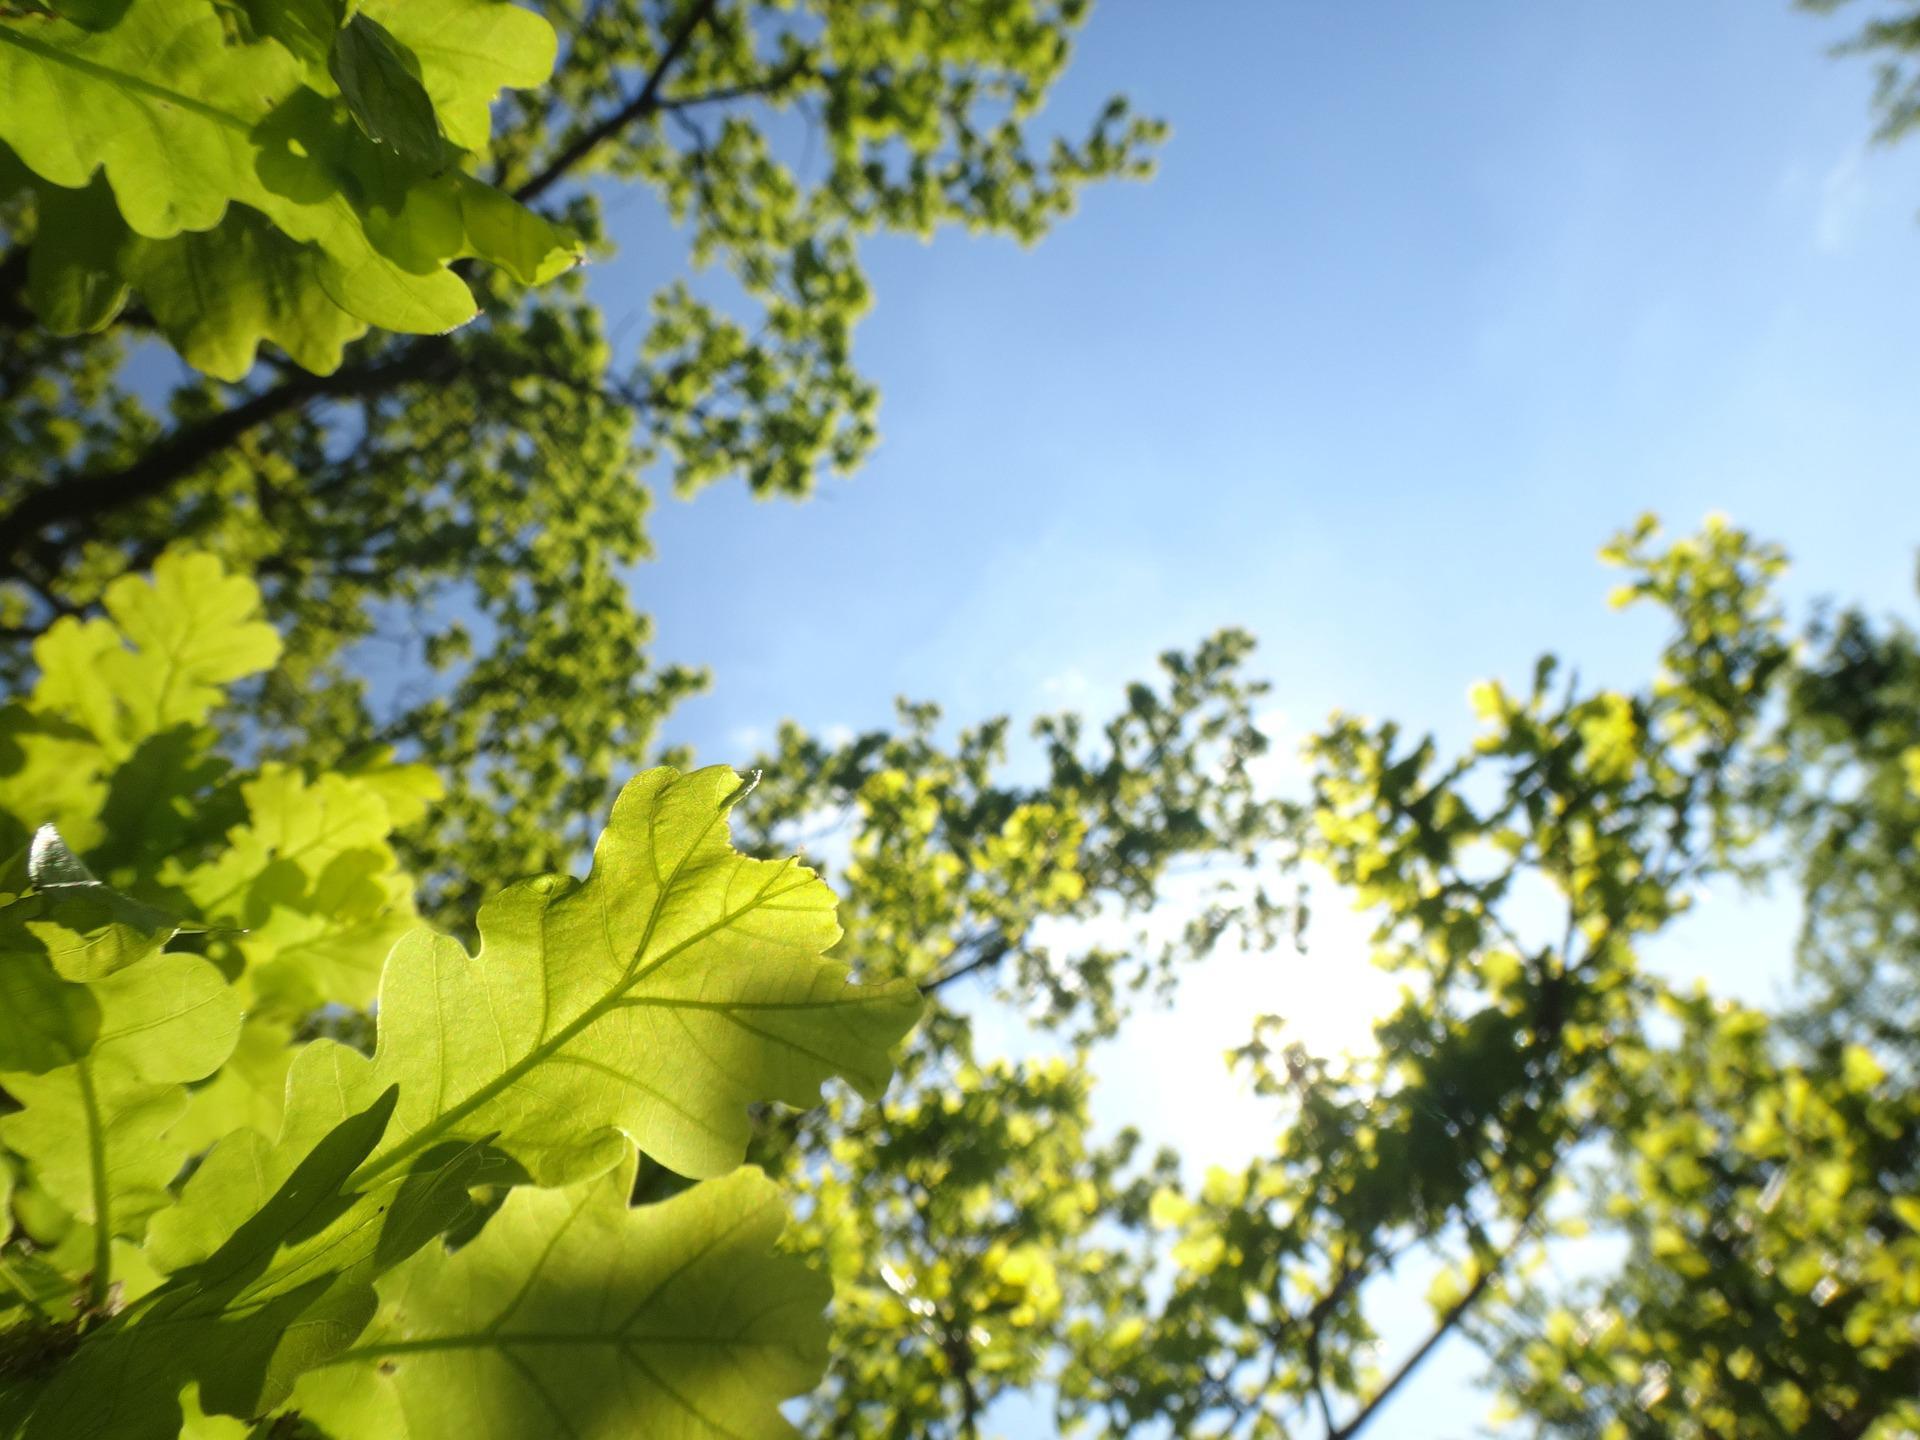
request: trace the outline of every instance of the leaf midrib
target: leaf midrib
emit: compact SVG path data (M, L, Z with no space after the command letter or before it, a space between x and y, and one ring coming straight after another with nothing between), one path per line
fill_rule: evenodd
M37 56L48 63L77 71L113 87L159 103L180 108L215 123L244 132L252 130L252 122L209 105L195 97L73 52L26 34L11 26L0 26L0 39Z
M599 1346L623 1351L654 1346L707 1346L717 1348L800 1349L791 1339L761 1339L737 1335L663 1334L624 1334L617 1331L518 1331L493 1333L480 1329L453 1334L356 1346L326 1364L333 1365L356 1363L397 1355L463 1350L506 1350L517 1347L563 1346L568 1347Z

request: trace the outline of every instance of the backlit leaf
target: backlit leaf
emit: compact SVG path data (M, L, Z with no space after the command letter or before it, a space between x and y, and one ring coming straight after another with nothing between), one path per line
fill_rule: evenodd
M812 1386L825 1363L826 1281L774 1247L785 1218L779 1190L755 1169L743 1169L653 1206L628 1208L633 1167L626 1165L572 1190L517 1190L474 1242L449 1256L430 1246L381 1284L380 1316L352 1347L301 1383L294 1407L333 1434L420 1440L449 1433L489 1440L557 1433L588 1440L671 1435L680 1440L775 1440L795 1433L779 1413L780 1402Z

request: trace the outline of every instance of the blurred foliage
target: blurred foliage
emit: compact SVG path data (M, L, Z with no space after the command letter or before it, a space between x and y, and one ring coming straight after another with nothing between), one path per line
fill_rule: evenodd
M1294 921L1294 896L1262 881L1296 827L1297 806L1261 792L1252 765L1271 745L1253 710L1269 686L1243 673L1254 643L1244 632L1223 631L1189 652L1165 653L1158 682L1128 686L1126 706L1089 740L1085 721L1073 713L1042 717L1032 728L1027 784L1013 778L1006 716L967 728L947 747L938 741L939 709L902 702L898 730L869 732L831 746L788 723L774 750L756 760L766 792L742 831L742 842L768 854L838 835L848 851L841 868L815 857L840 883L846 951L870 974L907 976L933 993L979 973L1041 1025L1088 1039L1111 1035L1129 993L1170 988L1183 961L1207 954L1226 937L1263 947ZM1137 933L1181 867L1206 866L1206 903L1171 937ZM1062 922L1099 920L1111 942Z
M1840 55L1861 55L1873 58L1876 75L1875 107L1878 118L1877 138L1888 142L1906 137L1920 122L1920 10L1906 0L1872 1L1861 9L1871 12L1852 37L1835 48ZM1797 0L1801 7L1820 14L1853 13L1858 0Z
M1629 1247L1618 1272L1553 1291L1533 1282L1486 1328L1514 1406L1560 1434L1607 1436L1829 1435L1893 1440L1920 1425L1920 1013L1915 1009L1920 915L1920 714L1914 634L1902 621L1821 611L1782 653L1783 660L1713 830L1725 863L1798 896L1800 985L1774 1014L1696 992L1661 994L1666 1044L1622 1049L1606 1117L1617 1162L1594 1167L1592 1204ZM1711 645L1716 658L1734 643L1731 630Z
M1918 1420L1920 1114L1910 937L1920 905L1912 635L1897 623L1820 613L1794 637L1774 594L1784 555L1722 521L1667 544L1649 519L1607 548L1628 577L1615 602L1656 606L1672 626L1654 682L1633 692L1584 689L1549 657L1520 692L1489 681L1473 689L1482 733L1464 753L1342 716L1314 741L1313 855L1375 920L1373 961L1402 981L1401 1002L1375 1026L1376 1050L1341 1063L1311 1052L1268 1018L1234 1060L1275 1105L1279 1140L1269 1157L1156 1193L1148 1213L1156 1258L1105 1321L1077 1336L1058 1390L1063 1421L1110 1433L1259 1436L1360 1434L1449 1335L1474 1338L1492 1359L1508 1419L1523 1432L1587 1436L1908 1435ZM1802 965L1793 1003L1774 1016L1666 982L1643 956L1711 883L1791 885L1803 902ZM1408 1271L1428 1279L1429 1333L1384 1351L1382 1317L1401 1313Z
M1129 686L1125 708L1094 733L1076 715L1045 716L1032 727L1030 753L1010 764L1009 721L995 718L940 744L934 706L902 704L900 728L828 744L786 725L741 832L741 844L772 854L804 838L812 856L842 846L845 863L827 868L841 896L841 957L868 977L912 977L931 1001L900 1062L895 1088L875 1107L846 1100L798 1117L770 1112L752 1157L808 1197L796 1236L832 1256L835 1331L827 1382L808 1409L807 1433L876 1437L976 1437L996 1397L1049 1385L1070 1336L1115 1325L1142 1276L1121 1231L1144 1220L1155 1178L1171 1176L1172 1156L1140 1157L1137 1135L1095 1136L1088 1108L1090 1046L1112 1036L1136 1001L1175 997L1182 973L1222 947L1267 948L1291 936L1301 911L1291 888L1273 893L1293 848L1299 808L1263 793L1252 765L1270 746L1253 713L1267 686L1243 675L1251 640L1228 630L1187 653L1164 654L1157 682ZM983 1004L1019 1014L1060 1051L1022 1062L980 1057L975 1022ZM1201 884L1171 933L1149 926L1183 868Z
M1300 798L1278 798L1252 781L1266 742L1251 718L1265 687L1240 676L1247 640L1230 632L1165 662L1160 686L1136 686L1090 755L1078 719L1043 719L1009 784L1003 719L940 742L933 708L903 705L901 730L827 745L789 726L770 755L748 842L767 852L798 841L833 857L843 890L841 955L866 973L915 977L934 1002L885 1101L835 1104L804 1119L766 1111L754 1156L809 1196L801 1232L834 1256L836 1357L809 1413L819 1434L970 1437L992 1433L992 1404L1012 1391L1054 1408L1061 1433L1332 1437L1362 1434L1443 1343L1479 1345L1519 1432L1600 1436L1907 1435L1919 1366L1920 1043L1912 1016L1920 882L1920 724L1913 635L1902 623L1820 605L1796 626L1777 596L1786 556L1722 519L1669 541L1649 518L1607 546L1616 606L1652 609L1668 630L1648 683L1594 689L1550 656L1519 687L1486 680L1470 691L1479 731L1458 750L1388 723L1336 715L1308 744ZM1277 1017L1261 1017L1230 1063L1271 1108L1273 1144L1249 1164L1204 1171L1088 1123L1086 1091L1104 1043L1139 1005L1179 993L1188 966L1225 947L1275 955L1313 937L1299 884L1316 872L1372 920L1371 955L1316 955L1315 984L1369 958L1401 987L1361 1054L1323 1055ZM1799 901L1799 962L1789 999L1770 1014L1664 979L1701 895L1749 887ZM983 1013L1033 1026L1016 1062L977 1052ZM1406 1338L1410 1305L1428 1315L1426 1333Z

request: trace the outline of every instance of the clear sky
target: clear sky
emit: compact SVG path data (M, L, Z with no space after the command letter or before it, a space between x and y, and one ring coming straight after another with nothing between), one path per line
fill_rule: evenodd
M786 714L818 728L886 723L896 693L941 700L957 720L1077 705L1101 714L1158 653L1230 622L1253 629L1293 734L1336 705L1461 734L1467 684L1558 649L1592 678L1630 683L1648 671L1650 626L1607 611L1595 550L1610 531L1649 507L1688 527L1716 507L1793 549L1796 594L1831 593L1910 613L1920 506L1915 346L1920 336L1920 151L1869 147L1868 68L1824 53L1841 29L1772 0L1590 4L1105 0L1050 113L1070 123L1119 88L1175 128L1154 183L1104 188L1037 250L965 237L873 243L868 255L879 304L859 334L859 361L883 388L883 447L862 473L804 505L756 504L730 488L659 508L658 559L635 576L663 656L712 664L716 687L673 725L709 759L744 760ZM1106 1063L1105 1114L1157 1127L1168 1068L1211 1057L1245 1031L1236 975L1196 981L1180 1016L1146 1021ZM1482 1408L1456 1355L1369 1434L1379 1439L1467 1434ZM1730 984L1758 984L1783 954L1785 916L1763 909L1732 916L1739 939L1675 952ZM1338 1034L1350 984L1334 929L1303 973L1267 979L1272 1002ZM660 281L633 243L595 279L616 323ZM1046 1434L1033 1416L1008 1415L1010 1434Z

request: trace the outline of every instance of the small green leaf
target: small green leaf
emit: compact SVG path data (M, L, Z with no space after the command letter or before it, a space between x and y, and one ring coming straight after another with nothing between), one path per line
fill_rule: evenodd
M88 987L61 979L44 956L14 947L0 937L0 1070L37 1075L74 1063L91 1048L99 1028L99 1009Z
M586 882L546 878L512 886L481 908L478 956L450 938L417 931L397 944L382 980L375 1084L402 1087L395 1137L370 1165L393 1165L428 1143L489 1133L543 1185L597 1175L633 1140L669 1167L694 1177L718 1174L741 1162L749 1133L747 1106L768 1099L808 1106L824 1080L838 1073L871 1096L892 1074L888 1050L917 1020L921 999L910 983L852 986L845 968L823 957L839 936L833 893L809 869L739 856L728 845L726 818L741 781L724 766L683 776L667 767L649 771L622 791Z
M418 61L418 73L448 140L462 149L479 153L489 141L492 104L503 89L539 87L548 80L554 65L558 43L553 26L534 11L497 0L371 0L362 8Z
M363 12L335 34L328 67L354 119L370 138L388 145L402 155L436 172L450 164L450 152L428 93L420 81L418 61L381 25Z
M341 0L246 0L246 9L256 33L276 39L303 62L316 67L324 66L331 52L335 36L348 17L349 6Z
M452 261L483 250L499 223L483 225L476 243L462 221L461 183L478 184L454 169L432 96L442 92L467 134L501 85L551 61L552 29L536 16L486 0L464 0L408 31L436 46L425 84L403 37L357 14L330 51L341 100L302 83L305 67L279 39L231 42L219 14L201 0L131 0L117 24L96 33L44 14L0 16L0 139L40 179L78 191L101 173L132 234L159 243L221 229L219 237L128 251L126 280L139 290L144 274L165 296L153 306L164 327L229 378L238 372L263 334L278 339L299 363L329 367L357 321L407 333L443 333L472 319L477 306ZM282 243L271 245L243 222L233 231L223 225L237 204L261 216ZM326 26L324 15L273 15L267 23L308 31ZM65 306L77 320L97 318L103 303L89 290ZM229 298L219 277L262 267ZM510 256L518 274L528 269L521 237Z
M239 1008L221 974L205 960L184 954L159 954L114 973L90 987L99 1008L98 1039L77 1063L39 1075L5 1074L5 1089L24 1108L0 1120L0 1140L29 1164L36 1183L77 1218L107 1234L140 1238L149 1214L171 1202L167 1188L188 1154L168 1133L188 1103L182 1084L211 1074L231 1051L239 1029Z
M409 882L387 842L393 824L388 799L378 782L329 773L310 783L286 766L268 765L241 787L249 818L230 832L223 853L208 864L164 877L206 917L245 931L230 941L246 962L245 984L255 1008L293 1017L327 1003L361 1009L373 1001L382 967L396 940L416 923Z
M199 0L133 0L113 25L97 31L30 13L0 18L0 135L32 171L56 185L81 189L102 169L128 225L138 234L159 238L216 224L230 201L256 184L254 128L299 82L298 68L288 53L275 45L229 46L216 8Z
M270 666L281 652L274 627L259 619L260 592L250 579L229 573L216 557L202 552L168 551L155 563L152 579L125 575L107 588L103 602L112 620L62 618L34 644L34 658L42 673L33 695L33 708L66 718L88 730L114 759L124 758L145 739L179 725L199 725L223 698L225 685Z
M169 552L158 558L149 581L136 576L123 577L108 588L103 603L141 658L141 690L150 698L145 706L135 705L151 734L179 723L200 723L223 697L223 686L270 667L280 654L280 639L271 625L259 618L259 588L247 576L229 573L217 558L203 552Z
M581 250L576 236L493 188L462 174L456 178L461 214L466 233L466 252L505 270L524 285L543 284L579 262Z
M56 243L34 244L28 252L27 289L28 301L44 325L56 334L73 335L103 331L116 317L127 299L129 287L121 265L121 252L130 237L105 183L97 178L83 189L72 190L54 186L38 187L38 233L58 238Z
M182 931L204 931L207 926L183 920L125 895L98 881L66 844L54 827L46 824L35 834L29 854L29 878L36 892L12 909L11 919L30 933L49 957L55 970L70 981L90 981L104 978L156 954L167 941Z
M167 239L140 241L128 247L125 276L140 292L161 331L189 363L216 378L238 382L252 369L260 340L272 340L304 369L324 375L338 369L345 345L365 334L368 322L335 304L326 291L327 257L315 246L295 243L249 207L235 205L217 227Z

